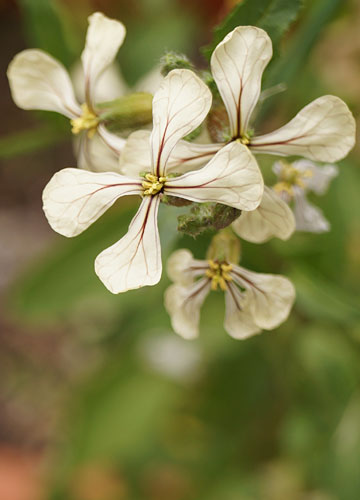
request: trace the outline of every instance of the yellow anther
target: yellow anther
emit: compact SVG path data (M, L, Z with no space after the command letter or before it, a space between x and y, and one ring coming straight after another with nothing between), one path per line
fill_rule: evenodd
M305 179L313 176L312 170L307 170L302 172L297 169L290 164L284 161L281 161L281 170L279 176L279 182L274 185L274 190L280 193L285 191L290 197L294 197L294 191L293 187L297 186L303 189L305 188L304 178Z
M204 274L211 280L211 289L215 291L220 287L221 290L226 291L227 289L227 282L232 281L232 277L229 273L232 269L231 265L225 262L220 263L212 260L208 260L209 267Z
M70 120L72 127L72 134L78 134L84 130L86 130L89 132L87 134L89 138L93 137L96 131L99 122L98 118L94 112L89 109L88 105L85 103L81 106L82 112L81 116L75 119Z
M142 182L142 186L144 189L143 194L146 195L155 195L159 193L162 189L165 183L166 179L166 177L160 176L162 177L157 177L156 175L148 173L148 174L144 175L146 180Z

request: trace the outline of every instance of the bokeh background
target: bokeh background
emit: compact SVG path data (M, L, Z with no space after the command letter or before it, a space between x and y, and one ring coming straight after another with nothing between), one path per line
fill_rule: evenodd
M359 146L339 165L340 173L325 196L316 200L332 223L332 232L323 235L297 234L289 242L273 241L261 246L243 244L243 265L257 271L284 273L292 278L297 288L297 303L288 321L278 329L242 342L229 339L222 327L224 307L222 293L212 293L202 312L200 340L185 343L172 332L161 301L168 282L165 272L160 285L113 297L93 274L94 257L124 233L134 211L132 202L121 201L88 231L71 241L52 233L41 210L41 191L54 172L74 164L68 121L52 114L18 110L11 99L5 72L12 57L23 48L38 47L48 51L70 68L80 57L89 14L98 9L125 22L128 37L117 58L129 88L152 69L166 49L182 50L201 66L206 65L199 49L212 39L212 30L237 2L222 0L76 0L1 0L0 5L1 72L0 77L0 363L0 500L356 500L360 498L360 289ZM265 102L260 127L266 130L282 124L312 99L330 92L346 100L358 119L360 107L360 8L358 0L306 0L302 13L282 42L279 58L281 80L289 89ZM188 245L202 259L209 237L204 235L195 242L175 234L177 209L168 207L160 222L164 259L175 248ZM270 182L272 160L264 158L261 163Z

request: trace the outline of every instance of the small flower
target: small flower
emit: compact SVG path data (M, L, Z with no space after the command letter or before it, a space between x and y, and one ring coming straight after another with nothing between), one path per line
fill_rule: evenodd
M336 165L329 164L321 167L308 160L302 159L291 164L287 162L283 161L276 162L273 167L274 172L278 178L278 183L273 187L274 191L284 199L288 203L294 202L294 211L296 226L296 230L318 233L329 231L330 225L319 208L315 206L308 201L306 196L308 192L313 192L318 195L323 195L327 190L332 179L338 175L338 169Z
M250 130L250 120L260 95L262 74L272 55L272 43L266 32L259 28L250 26L241 26L236 28L223 39L214 50L211 60L211 70L227 112L230 130L227 137L221 142L210 144L198 144L180 140L171 155L171 164L176 165L178 173L201 167L205 163L222 148L230 143L238 142L246 147L253 153L265 153L283 156L298 155L314 161L328 162L337 161L346 156L355 144L355 121L347 105L337 97L329 95L318 98L306 106L288 123L274 132L258 136ZM295 224L293 214L283 201L274 195L270 189L265 189L263 202L256 213L242 214L234 226L235 231L241 233L244 238L254 242L263 242L274 236L287 240L295 229ZM139 144L143 141L147 142L149 133L145 131L137 131L129 137L120 160L122 173L127 173L131 165L133 156L138 153L138 161L146 162L147 150Z
M169 277L175 282L165 291L165 306L171 318L171 322L175 332L185 338L190 339L197 337L199 332L200 309L210 290L220 290L224 292L225 298L225 316L224 327L229 335L237 339L244 339L261 332L262 329L270 330L275 328L287 319L295 298L295 289L291 282L285 277L278 275L256 273L224 260L195 260L190 251L182 249L173 253L168 261L167 270Z
M108 289L114 293L155 284L160 280L162 270L161 253L157 223L157 212L162 195L169 195L200 203L207 202L219 202L245 211L255 209L260 202L263 191L262 177L256 162L246 147L236 142L224 147L204 168L176 177L172 176L169 161L172 151L180 140L201 124L211 107L211 93L205 84L189 70L173 70L163 81L153 100L153 129L149 139L151 157L146 165L137 163L135 155L130 175L126 176L114 172L98 173L69 168L56 173L46 187L43 194L44 210L52 229L66 236L74 236L82 232L96 220L119 198L126 195L140 195L142 200L139 210L130 224L128 233L119 241L96 257L95 271Z
M118 156L124 145L125 140L109 132L99 120L96 105L96 89L104 73L112 64L125 36L125 28L122 23L108 18L101 13L97 12L89 16L89 26L86 37L85 47L81 57L84 75L85 94L85 102L81 105L77 102L69 75L63 65L45 52L37 49L31 49L25 50L16 55L10 64L7 73L13 99L18 106L23 109L33 109L55 111L64 115L70 119L73 134L79 135L79 143L77 148L78 166L91 170L118 170Z

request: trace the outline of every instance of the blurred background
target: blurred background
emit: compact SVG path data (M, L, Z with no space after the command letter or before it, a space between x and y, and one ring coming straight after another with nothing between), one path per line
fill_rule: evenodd
M154 67L166 49L184 51L199 67L207 65L199 49L212 40L212 30L237 2L228 0L76 0L0 0L1 75L0 176L0 500L356 500L360 498L360 289L359 146L339 166L341 171L326 195L313 201L322 208L332 225L331 233L316 235L297 233L290 242L272 241L262 246L244 244L242 265L256 271L285 273L296 283L298 301L288 321L276 330L239 343L227 336L222 327L224 303L220 292L211 294L202 311L201 337L193 342L185 342L173 333L161 299L168 282L165 272L160 285L115 296L108 293L93 272L94 256L123 235L134 212L133 202L121 201L81 236L69 241L51 231L41 210L41 191L54 172L75 164L68 121L50 113L21 111L12 103L5 72L10 59L23 48L34 47L45 49L71 69L82 52L88 15L97 9L120 20L127 26L127 37L117 60L129 88ZM360 8L358 0L306 0L300 16L282 42L275 66L277 82L269 69L268 83L287 83L287 91L266 101L259 126L269 131L292 117L301 107L320 95L332 93L346 101L358 119L360 108ZM202 259L210 236L205 235L195 242L176 234L176 218L180 209L166 207L167 218L159 217L164 259L176 248L189 246ZM271 159L261 160L265 175L271 183Z

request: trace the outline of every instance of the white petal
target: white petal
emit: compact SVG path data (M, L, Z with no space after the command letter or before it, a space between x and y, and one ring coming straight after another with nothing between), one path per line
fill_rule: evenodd
M346 104L340 99L334 96L329 95L318 98L304 108L287 124L274 132L261 136L253 138L249 146L253 152L283 155L299 155L311 160L328 162L337 161L345 157L355 144L355 120Z
M129 135L126 141L120 157L120 170L124 175L133 176L138 176L143 172L151 172L151 166L150 139L151 132L146 130L138 130Z
M70 118L74 118L81 114L81 110L75 98L71 82L68 73L63 65L45 52L35 49L31 49L23 51L16 55L9 65L7 73L13 99L17 106L27 110L32 109L54 111L58 112Z
M155 175L164 175L165 167L171 152L178 141L191 132L203 122L210 108L212 100L211 92L208 88L192 71L184 69L172 70L164 79L158 91L155 93L153 101L153 129L150 140L151 146L152 163Z
M187 286L175 284L170 286L165 292L164 301L165 307L171 319L171 323L173 328L176 333L187 339L193 339L197 337L199 332L200 309L206 297L210 290L210 279L204 278Z
M311 176L303 178L303 180L306 189L314 192L319 195L323 195L328 189L330 183L333 178L337 176L339 171L337 166L332 164L321 166L319 166L308 160L299 160L293 163L293 167L302 172L310 171Z
M241 137L247 130L251 114L259 98L261 86L262 73L272 56L272 43L266 32L261 29L250 26L239 26L227 35L214 51L211 60L212 73L227 110L230 122L230 129L233 137Z
M216 202L231 206L241 210L253 210L259 205L263 192L263 179L255 159L246 147L236 142L232 142L222 148L206 166L197 171L189 172L179 177L167 179L164 191L165 194L176 196L198 202Z
M269 330L278 326L287 319L295 298L295 290L293 285L290 280L280 275L262 274L249 271L239 266L233 266L233 270L231 271L231 275L236 282L246 289L248 305L255 323L261 328Z
M271 189L265 186L263 196L260 204L257 209L247 212L243 212L240 217L233 222L232 227L237 234L242 238L253 243L262 243L273 237L277 237L283 240L287 240L291 236L295 229L295 220L292 211L286 203Z
M77 158L77 167L95 172L120 172L119 163L119 153L109 146L102 138L98 132L90 139L86 133L82 133L79 137L75 139L75 154ZM120 146L122 139L114 135L114 140L119 142L118 146ZM99 132L102 125L98 129Z
M125 195L140 194L142 190L140 182L114 173L96 173L74 168L66 168L56 173L49 182L43 192L43 209L51 227L60 234L70 237L81 233L95 221L120 197Z
M106 102L117 98L126 94L129 90L125 81L121 74L120 70L116 64L112 64L106 68L100 76L94 89L94 103ZM72 68L70 73L77 99L81 102L85 102L86 97L85 94L85 79L83 67L80 61Z
M261 328L256 325L251 314L247 309L246 302L237 286L230 283L228 285L228 289L225 293L225 316L224 327L228 334L234 338L239 339L244 339L261 332Z
M124 25L119 21L108 18L99 12L97 12L88 17L89 25L87 32L85 48L81 56L85 76L86 100L88 103L93 104L95 99L95 88L98 79L104 70L113 62L118 51L123 42L126 32Z
M176 145L172 151L166 167L167 174L174 173L185 173L205 165L216 153L224 144L201 144L180 140ZM138 130L129 135L120 158L120 170L124 175L137 176L142 172L151 171L151 166L150 137L151 132L146 130Z
M185 173L200 168L210 161L210 159L225 145L220 143L208 144L194 143L183 140L181 140L176 145L171 154L166 168L167 174L172 173Z
M191 252L186 249L179 249L170 256L167 262L167 273L170 279L176 283L184 285L192 283L195 276L204 275L206 270L208 269L208 263L205 261L195 260Z
M302 192L296 192L294 199L294 212L296 223L296 231L303 231L315 233L319 233L326 232L330 230L330 225L328 221L324 216L320 208L317 207L312 204L306 199L306 195Z
M158 228L157 223L157 215L160 198L157 196L147 196L143 200L137 213L130 224L127 234L119 241L98 255L95 262L95 270L97 275L107 288L113 293L120 293L132 289L136 289L145 286L154 285L160 281L162 271L161 252Z
M103 124L99 124L97 131L100 136L105 144L115 153L113 154L119 155L121 154L126 142L127 141L123 138L113 133L109 132Z

